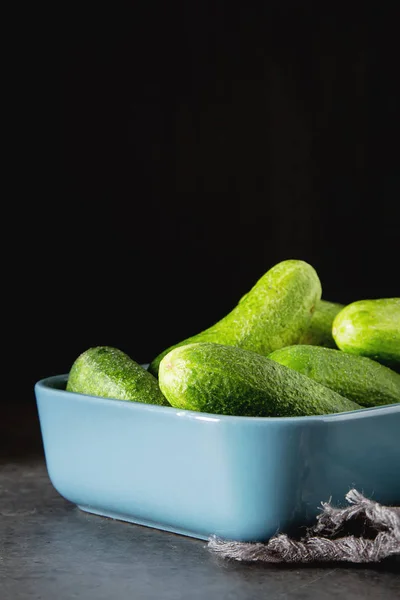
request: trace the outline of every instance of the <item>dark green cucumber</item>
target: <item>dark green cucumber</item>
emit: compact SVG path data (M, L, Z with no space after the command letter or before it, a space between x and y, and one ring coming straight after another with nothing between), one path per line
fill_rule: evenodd
M81 354L74 362L69 373L66 389L68 391L97 396L145 403L170 406L159 387L158 380L143 367L119 349L107 345L90 348Z
M204 343L198 342L172 349L160 362L159 373L159 384L161 390L173 407L209 413L229 415L266 417L297 416L327 414L360 409L359 405L311 379L258 353L240 348L213 343Z
M279 349L270 354L269 358L298 372L303 374L361 405L365 407L376 406L395 403L400 403L400 375L389 368L372 359L362 356L349 354L340 350L310 345L296 345Z
M150 364L149 371L157 377L160 360L172 349L193 342L211 342L248 349L266 355L280 347L296 343L307 328L316 304L321 298L321 284L315 269L305 261L292 259L280 262L270 269L260 278L249 292L242 297L232 311L211 327L197 334L170 346L156 357Z
M337 344L336 344L332 334L332 323L337 314L343 309L345 305L340 303L328 301L321 299L316 306L316 308L313 314L308 328L298 342L298 344L314 345L332 348L337 348Z
M335 318L332 327L332 333L338 348L348 353L369 357L390 367L398 369L400 365L400 298L383 298L381 299L359 300L345 306Z

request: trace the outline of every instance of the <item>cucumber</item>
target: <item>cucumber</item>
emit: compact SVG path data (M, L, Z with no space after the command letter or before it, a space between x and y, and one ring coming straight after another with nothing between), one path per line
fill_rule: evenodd
M370 358L346 353L341 350L310 345L296 345L276 350L270 354L269 358L296 371L305 375L357 403L365 407L375 406L396 403L400 403L400 375L389 368Z
M98 346L90 348L79 355L73 364L68 375L66 390L73 392L109 398L169 406L168 402L160 390L157 379L143 367L137 363L121 350L108 346Z
M317 415L357 410L361 406L308 377L255 352L241 348L214 343L198 342L172 349L160 362L159 371L159 381L160 389L173 407L209 413L227 415L269 417Z
M149 372L157 376L161 359L174 348L196 342L211 342L248 349L266 355L280 347L296 343L307 328L316 305L321 297L321 284L315 269L305 261L290 259L281 262L269 269L239 301L232 311L215 324L203 331L170 346L158 355L149 365Z
M378 299L359 300L349 304L342 309L334 319L332 327L332 333L338 348L348 353L369 357L392 368L398 369L400 365L400 298L384 298Z
M333 302L321 299L318 303L311 319L309 326L298 342L298 344L313 345L331 348L337 348L337 344L333 338L332 331L332 323L337 314L343 309L345 305L337 302Z

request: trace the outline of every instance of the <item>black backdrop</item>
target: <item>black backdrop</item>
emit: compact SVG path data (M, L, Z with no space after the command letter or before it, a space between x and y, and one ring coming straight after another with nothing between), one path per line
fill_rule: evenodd
M66 16L59 44L44 49L49 66L46 76L50 94L45 102L40 91L43 123L49 130L46 164L39 169L36 181L42 177L43 202L34 201L30 218L31 244L25 258L27 297L23 316L27 319L25 385L21 398L32 402L34 381L46 376L67 372L77 355L91 346L105 344L119 347L139 362L147 362L167 346L214 323L227 313L262 274L277 262L291 257L309 261L320 275L324 298L346 303L361 298L399 296L399 175L396 131L398 106L395 14L346 13L342 8L295 8L286 2L260 10L242 7L240 12L220 4L186 3L181 7L147 5L117 19L98 14Z

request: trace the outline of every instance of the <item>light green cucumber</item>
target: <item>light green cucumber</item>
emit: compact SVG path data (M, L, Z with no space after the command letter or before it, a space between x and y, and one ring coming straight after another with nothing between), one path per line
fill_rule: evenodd
M337 314L343 309L345 305L337 302L333 302L321 299L317 304L311 319L309 326L298 342L298 344L314 345L332 348L338 348L332 334L332 323Z
M400 364L400 298L384 298L376 299L359 300L349 304L342 309L334 319L332 327L332 334L339 349L348 353L366 356L393 368L398 368Z
M277 417L329 414L360 409L359 405L306 376L276 362L265 356L242 348L214 343L198 342L172 349L160 362L159 373L159 381L160 389L173 407L208 413L242 416Z
M310 345L296 345L278 349L270 354L269 358L308 377L365 407L376 406L395 403L400 403L400 375L389 368L374 360L363 356L349 354L340 350Z
M215 324L203 331L168 347L150 363L149 371L157 377L160 360L173 348L196 342L211 342L248 349L266 355L280 347L296 343L307 328L316 305L321 296L321 284L315 269L305 261L290 259L281 262L269 269L239 301L232 311Z
M71 367L68 377L66 389L68 391L107 398L111 398L145 403L170 406L159 387L158 380L142 366L137 363L121 350L108 346L97 346L89 349L80 354Z

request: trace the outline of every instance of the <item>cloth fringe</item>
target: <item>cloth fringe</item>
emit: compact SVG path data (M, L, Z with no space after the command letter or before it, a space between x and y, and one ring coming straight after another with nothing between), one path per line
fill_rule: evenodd
M356 563L366 563L379 562L386 558L400 553L400 507L388 507L366 498L355 489L351 489L345 497L350 506L342 509L337 508L326 502L322 502L322 512L317 517L317 524L306 532L305 537L300 540L292 539L285 534L276 535L265 543L226 541L216 536L209 538L208 547L211 551L227 559L251 562L282 563L341 561ZM374 538L352 535L331 539L346 528L346 524L357 519L362 519L365 531L367 527L376 533Z

